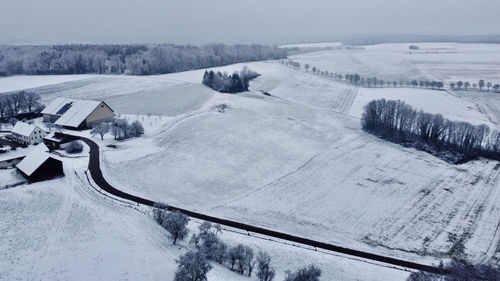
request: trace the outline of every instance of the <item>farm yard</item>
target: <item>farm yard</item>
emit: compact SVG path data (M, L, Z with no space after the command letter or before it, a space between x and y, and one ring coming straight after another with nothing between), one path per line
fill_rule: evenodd
M481 159L458 165L449 164L426 153L387 142L361 131L360 120L364 106L374 98L399 99L416 108L454 120L487 125L492 129L500 129L500 95L486 92L443 91L406 88L363 88L336 81L308 72L285 67L274 61L264 61L213 68L230 73L246 66L262 75L250 82L250 91L235 95L218 93L200 84L205 69L153 76L92 75L64 78L19 76L0 79L0 92L19 90L24 86L41 95L44 104L58 97L102 99L124 118L143 121L146 133L143 137L118 142L108 133L102 142L97 135L93 139L101 145L102 169L106 178L112 185L132 194L203 213L361 250L428 264L436 264L454 257L466 257L475 262L485 262L499 256L500 228L500 164L496 161ZM15 276L38 276L42 279L78 279L77 266L81 264L97 278L154 280L162 276L171 276L176 269L175 259L188 249L187 241L179 247L170 246L160 227L139 211L103 200L88 188L84 171L89 157L64 160L67 178L0 191L0 212L8 214L0 219L0 232L9 242L0 246L0 279L9 279ZM335 72L352 72L389 79L441 79L448 82L460 79L489 79L500 82L500 45L418 43L420 50L410 55L407 44L388 44L364 46L364 50L331 49L294 55L291 59ZM231 243L242 240L256 248L267 249L280 269L296 269L305 257L323 267L325 280L405 280L409 273L293 247L285 247L227 232L223 236ZM215 265L208 280L248 280ZM40 231L37 235L22 231L15 225L18 220ZM121 260L120 267L109 269L117 256L132 256L124 250L133 251L133 260ZM19 243L25 243L25 248L16 253L12 249ZM35 223L29 220L35 210L40 210ZM69 215L77 213L79 220L68 220ZM34 267L28 270L21 263L34 263ZM197 228L196 221L191 221L190 229ZM70 240L77 234L81 234L77 242ZM104 244L108 247L105 254L101 250ZM487 63L480 54L488 54ZM284 272L278 272L279 281Z

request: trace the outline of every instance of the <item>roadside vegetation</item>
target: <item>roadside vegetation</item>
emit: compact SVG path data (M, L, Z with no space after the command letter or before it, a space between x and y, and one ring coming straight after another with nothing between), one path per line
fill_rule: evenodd
M328 78L346 82L353 85L372 88L422 88L438 90L442 90L446 84L442 81L435 81L418 79L408 80L387 80L379 79L376 77L364 77L356 73L337 73L331 72L317 68L306 63L303 66L306 72L310 71L315 74ZM478 89L482 92L485 88L489 93L491 88L491 90L496 93L500 93L500 83L487 82L481 78L477 83L471 83L468 81L462 82L464 81L451 82L449 85L452 90L474 90ZM280 63L285 66L296 69L301 69L301 64L291 59L286 60L281 60Z
M254 44L248 45L240 44L236 45L210 44L199 46L164 44L134 44L112 45L69 44L65 45L32 45L0 46L0 76L23 75L70 74L84 74L88 73L103 74L119 74L142 75L163 74L232 64L244 62L286 58L286 51L277 47Z
M432 114L416 110L402 101L380 99L372 101L366 105L361 120L363 130L390 141L401 144L406 147L411 147L428 152L450 163L457 164L480 157L500 160L500 132L491 129L485 125L475 125L465 122L451 121L438 114Z
M408 277L407 281L500 281L500 267L493 265L484 264L474 265L465 260L454 260L445 266L442 263L440 266L443 270L447 270L451 273L444 275L425 272L414 272Z
M491 83L493 82L485 82L485 80L481 79L476 83L472 83L472 84L468 81L459 81L450 83L450 88L454 90L465 90L463 91L474 90L479 89L479 91L484 91L482 90L486 88L487 92L491 92L490 91L491 88L495 93L499 93L500 91L500 84L496 83L496 84Z
M260 251L256 254L252 248L243 244L239 244L235 246L231 246L225 243L220 237L222 230L221 225L204 222L198 226L198 233L192 234L189 243L191 249L177 260L178 268L175 275L174 281L200 281L207 280L207 274L212 268L211 262L216 263L240 274L244 276L251 277L254 273L259 281L273 281L277 270L272 266L270 254ZM189 220L187 216L177 211L170 212L159 208L167 206L162 204L157 204L157 208L154 209L153 214L155 221L168 231L174 245L179 241L183 241L188 236L188 230L187 225ZM318 281L321 274L321 269L313 265L310 265L295 272L285 271L285 281Z

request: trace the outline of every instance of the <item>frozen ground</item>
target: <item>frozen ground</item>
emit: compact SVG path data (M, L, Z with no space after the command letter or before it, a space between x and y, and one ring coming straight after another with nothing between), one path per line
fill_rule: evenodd
M171 280L176 268L175 259L190 248L187 240L174 247L165 232L148 215L148 210L131 208L127 204L116 203L94 191L87 182L84 172L88 157L81 158L64 158L65 177L58 179L0 191L0 234L2 238L0 245L0 280ZM267 251L273 257L274 265L278 268L277 277L282 280L284 269L295 269L307 262L316 264L323 268L323 280L404 280L409 273L364 262L298 248L224 231L222 238L230 244L244 243L252 247L256 252L260 249ZM257 280L241 276L213 263L214 268L209 274L209 281L242 280ZM196 231L198 223L194 221L190 223L190 231Z
M308 63L321 69L331 72L351 73L355 72L366 77L376 77L380 79L397 80L419 79L423 78L441 80L448 82L460 80L464 81L468 80L476 82L480 79L498 83L500 79L500 44L469 44L447 43L402 43L400 44L385 44L365 46L365 50L331 50L297 55L291 58L303 64ZM409 52L408 47L413 44L419 46L421 50Z
M495 125L497 115L496 99L484 94L480 100L459 93L413 89L360 89L311 74L286 68L272 61L247 64L262 75L250 83L252 92L237 95L217 94L199 84L204 70L146 77L106 76L37 88L46 100L59 96L105 99L130 120L138 117L146 126L146 137L117 143L117 148L104 147L103 168L105 175L115 186L132 193L187 208L342 245L428 263L448 258L453 250L463 244L468 257L477 261L486 261L495 254L500 236L498 229L500 218L499 162L480 160L457 166L450 165L427 154L388 143L363 133L359 127L359 118L363 106L372 99L384 97L401 99L415 107L453 119ZM340 265L330 265L333 272L346 275L331 275L342 280L385 277L366 274L361 270L351 271ZM412 74L414 68L405 66L397 57L391 66L375 66L373 72ZM334 50L324 58L325 52L307 53L319 62L336 55ZM403 48L397 45L379 52L405 56ZM118 216L122 222L128 222L120 210L107 212L105 216ZM241 69L244 64L217 68L229 72ZM229 105L229 109L222 113L215 107L221 104ZM12 196L25 196L23 192L10 190ZM103 144L115 143L108 134ZM284 254L292 260L300 254ZM117 224L109 223L109 229L118 228ZM45 187L54 194L56 187ZM34 210L27 207L26 216ZM95 214L102 207L94 206ZM263 91L270 93L270 97L262 95ZM153 252L153 259L161 255ZM141 230L131 229L132 234Z
M96 77L96 75L35 75L33 76L14 76L10 77L0 78L0 92L6 92L27 89L40 87L48 85L63 83L71 81L84 80L89 78Z

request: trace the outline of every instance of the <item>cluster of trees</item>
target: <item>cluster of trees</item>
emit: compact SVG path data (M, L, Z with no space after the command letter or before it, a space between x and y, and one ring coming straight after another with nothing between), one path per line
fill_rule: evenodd
M241 44L237 45L211 44L200 46L178 45L167 44L147 45L82 45L70 44L68 45L45 45L37 46L33 45L19 46L0 46L0 76L18 75L53 74L80 74L84 73L145 75L169 73L196 69L213 67L243 62L286 58L286 51L277 47L256 44L246 45Z
M199 231L197 234L193 234L189 242L196 249L187 252L176 261L178 265L174 280L177 281L200 281L207 280L206 276L212 267L209 263L211 261L216 262L251 278L254 271L259 281L272 281L275 276L276 270L271 264L271 257L267 253L260 251L255 257L253 249L242 244L231 247L219 238L219 235L222 231L221 226L217 224L212 224L209 222L204 222L198 227ZM159 208L154 209L154 219L164 228L170 233L174 245L180 240L184 240L188 234L187 223L188 225L188 217L178 211L170 212ZM321 274L321 269L311 265L294 272L287 271L285 281L318 281Z
M139 137L144 134L144 129L142 123L137 120L132 122L130 125L126 119L115 118L112 122L103 122L93 127L90 133L92 136L99 135L102 141L107 133L111 132L115 140L122 140L127 139L133 137Z
M465 122L452 121L444 118L442 115L426 113L422 111L417 111L402 101L380 99L372 101L365 106L361 121L363 130L392 141L409 145L413 145L417 148L426 150L432 153L434 152L445 160L455 163L462 162L480 156L500 160L500 132L496 131L490 131L489 127L485 125L475 125Z
M464 81L459 81L450 83L450 87L453 89L458 90L464 90L475 89L479 88L480 92L481 91L486 87L488 92L492 88L495 92L499 92L500 90L500 84L494 84L494 85L490 82L485 82L485 80L481 79L476 83L472 83L472 84L468 81L462 82Z
M299 62L295 61L292 60L292 59L289 59L285 60L281 60L280 63L285 66L297 69L300 69L300 65L301 66Z
M222 73L220 72L214 72L213 70L205 71L202 82L205 85L219 92L224 93L235 93L247 91L249 86L249 81L259 76L257 72L251 70L246 66L239 72L234 72L231 76L226 72Z
M38 94L31 92L21 91L19 92L14 92L10 93L0 94L0 119L5 120L16 116L21 113L38 112L42 110L42 106L40 103L40 97Z
M430 273L426 272L415 272L411 273L407 280L410 281L480 281L490 280L489 281L500 281L500 267L491 265L484 264L476 265L472 264L465 260L453 260L445 266L441 263L440 267L450 271L451 273L446 275Z

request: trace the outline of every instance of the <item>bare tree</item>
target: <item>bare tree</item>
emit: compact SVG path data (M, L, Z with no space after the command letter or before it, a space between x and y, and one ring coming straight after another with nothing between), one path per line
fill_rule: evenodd
M275 273L275 269L270 265L271 261L271 257L267 253L263 252L259 252L257 256L257 274L256 274L259 281L271 281L274 279Z
M171 235L173 240L174 246L178 240L183 240L187 236L188 232L187 227L188 221L188 217L184 214L177 211L171 212L166 211L162 211L161 216L161 223L162 227L166 229Z
M110 131L110 127L109 123L105 122L103 122L93 127L90 133L91 133L92 136L99 134L101 138L102 141L103 139L105 134L106 134Z

